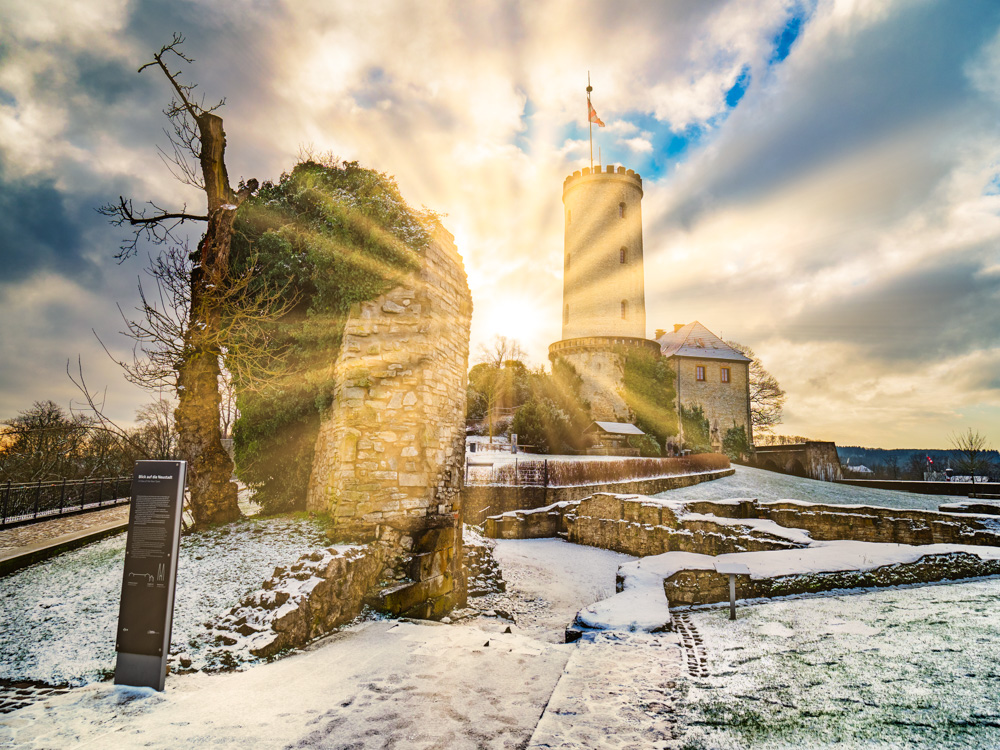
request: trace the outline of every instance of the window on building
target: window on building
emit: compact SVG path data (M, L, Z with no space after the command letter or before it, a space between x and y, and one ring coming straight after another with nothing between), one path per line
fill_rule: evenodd
M721 367L721 383L730 383L730 368L726 367Z
M623 320L627 319L628 308L628 304L626 300L621 300L621 317Z
M563 321L564 323L568 323L569 319L569 306L567 303L564 307L564 314Z
M626 203L623 202L619 203L619 218L624 218L625 216L625 204Z
M624 247L620 247L620 263L625 265L627 256L627 249Z
M704 366L696 366L695 370L696 380L699 381L705 381L705 370Z

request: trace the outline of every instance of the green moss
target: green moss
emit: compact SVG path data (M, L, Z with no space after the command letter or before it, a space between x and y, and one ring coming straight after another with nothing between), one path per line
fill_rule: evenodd
M666 359L660 356L658 352L642 349L629 348L619 351L623 358L623 376L622 395L628 407L634 416L636 426L654 438L662 450L667 439L678 434L678 421L674 406L676 398L675 375L668 365Z
M238 477L256 489L255 500L269 513L303 507L321 415L330 405L335 384L333 365L342 342L344 326L352 305L370 300L399 284L407 274L419 268L420 253L426 248L436 216L412 210L402 199L393 178L352 162L328 163L305 161L274 183L268 182L240 206L234 230L231 264L236 274L251 274L255 288L274 298L275 309L288 309L281 319L255 332L257 346L264 344L275 356L270 373L246 373L238 386L239 417L233 431ZM367 383L367 372L358 377L360 385Z
M689 408L682 405L680 409L681 422L683 426L684 447L695 453L711 452L710 426L700 404Z

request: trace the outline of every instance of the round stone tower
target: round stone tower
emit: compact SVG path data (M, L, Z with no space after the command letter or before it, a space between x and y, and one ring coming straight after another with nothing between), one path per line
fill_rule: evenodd
M585 169L566 178L563 189L565 213L563 322L562 335L563 340L587 336L608 336L645 337L645 318L641 213L642 179L632 169L608 166L606 171Z
M622 353L625 347L645 347L659 352L659 344L645 338L645 319L641 201L643 194L641 177L632 170L608 165L605 170L585 168L566 178L563 189L563 202L565 207L564 278L562 340L549 346L550 360L560 358L572 365L583 380L581 395L591 403L591 416L596 420L631 421L629 411L621 394L623 370Z

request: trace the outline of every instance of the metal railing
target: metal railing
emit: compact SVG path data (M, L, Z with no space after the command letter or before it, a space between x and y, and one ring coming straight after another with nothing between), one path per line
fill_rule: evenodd
M6 483L0 486L0 528L14 525L128 503L131 499L131 476L86 478L79 480L38 481L30 483Z

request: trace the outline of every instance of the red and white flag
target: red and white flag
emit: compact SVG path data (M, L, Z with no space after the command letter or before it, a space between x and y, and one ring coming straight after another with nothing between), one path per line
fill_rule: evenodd
M589 122L597 124L600 127L604 127L605 123L601 121L591 103L588 97L588 118Z

